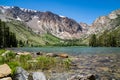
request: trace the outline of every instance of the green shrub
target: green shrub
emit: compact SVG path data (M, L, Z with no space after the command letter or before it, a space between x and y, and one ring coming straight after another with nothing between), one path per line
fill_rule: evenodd
M16 67L20 66L19 62L17 61L13 61L15 62L8 62L8 64L12 70L12 75L14 75L16 71Z
M28 60L31 60L32 58L32 56L30 55L20 55L19 61L22 63L24 63Z
M37 58L38 61L37 68L44 70L45 68L47 70L53 67L55 67L56 63L56 59L51 57L41 56Z
M71 60L69 59L65 59L67 60L63 60L63 64L66 69L70 69L71 64Z
M13 52L11 51L5 54L7 55L3 57L5 57L5 61L8 62L9 62L15 59L16 54Z
M4 64L5 62L5 58L2 56L0 56L0 64Z
M1 49L0 51L0 55L6 51L5 49Z
M32 59L32 56L30 55L20 55L19 59L17 60L19 61L21 66L25 69L27 69L27 70L31 68L31 63L30 65L27 61Z

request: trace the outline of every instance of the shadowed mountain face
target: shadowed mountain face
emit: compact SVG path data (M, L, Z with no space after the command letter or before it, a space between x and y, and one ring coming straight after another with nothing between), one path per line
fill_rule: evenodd
M80 33L81 35L82 28L77 22L72 19L69 19L69 18L57 15L51 12L43 12L37 11L26 9L21 8L17 7L9 7L1 6L0 8L0 12L2 16L3 20L7 20L8 22L8 18L14 19L17 20L24 22L25 22L25 24L31 28L34 32L39 34L50 33L55 36L63 39L67 39L80 38Z

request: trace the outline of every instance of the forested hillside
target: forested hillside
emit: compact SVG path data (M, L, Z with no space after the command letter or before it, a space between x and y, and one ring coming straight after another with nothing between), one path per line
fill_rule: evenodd
M102 34L98 36L94 34L90 37L89 44L89 45L95 47L99 46L103 47L101 46L112 47L120 47L120 26L119 26L114 29L110 31L104 31L104 33L102 33Z
M6 24L4 21L3 23L0 19L0 48L9 47L17 47L18 42L16 38L16 35L12 32L10 32L9 28Z

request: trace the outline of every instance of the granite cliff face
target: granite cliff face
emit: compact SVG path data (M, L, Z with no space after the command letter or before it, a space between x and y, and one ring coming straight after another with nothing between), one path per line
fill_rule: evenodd
M17 7L10 7L0 6L0 12L2 16L3 21L4 20L5 20L9 21L7 19L9 18L17 20L24 22L26 22L24 23L32 29L32 31L33 31L38 34L50 33L51 34L57 37L64 39L80 38L79 37L81 33L82 29L82 28L76 21L67 17L60 16L55 14L51 12L42 12L33 10L25 9Z

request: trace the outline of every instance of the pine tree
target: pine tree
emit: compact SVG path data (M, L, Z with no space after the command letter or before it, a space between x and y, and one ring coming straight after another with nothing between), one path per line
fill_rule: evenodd
M89 46L96 47L97 45L97 39L95 34L93 34L90 39L89 42Z
M2 23L0 19L0 48L2 48L3 39L2 34L3 33L2 30Z
M6 41L6 46L9 47L10 47L10 34L9 27L6 27L5 29L6 35L5 33Z

